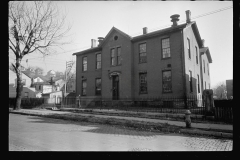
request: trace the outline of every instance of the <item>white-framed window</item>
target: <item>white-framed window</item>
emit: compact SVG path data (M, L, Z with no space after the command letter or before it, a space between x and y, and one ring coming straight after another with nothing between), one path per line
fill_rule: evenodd
M163 39L162 40L162 56L163 60L164 58L168 58L171 57L170 52L170 38L165 38Z
M99 54L96 54L96 69L100 69L101 67L101 53L97 53Z
M139 63L146 63L147 61L147 56L146 47L146 43L141 43L143 44L139 44Z
M83 57L82 62L83 67L83 71L87 71L87 57Z

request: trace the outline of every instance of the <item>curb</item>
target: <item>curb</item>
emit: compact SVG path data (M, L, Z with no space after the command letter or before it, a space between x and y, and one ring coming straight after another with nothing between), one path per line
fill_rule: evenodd
M228 133L213 131L207 131L194 128L186 129L182 129L182 127L178 127L178 129L165 128L161 128L160 131L164 132L177 133L175 132L186 134L196 135L205 136L212 136L220 138L227 138L231 139L233 138L233 134L232 133ZM9 113L25 115L39 116L44 117L54 118L58 119L71 120L81 120L85 119L90 116L84 116L80 117L71 116L71 114L68 115L51 113L44 114L44 113L35 112L29 111L31 112L25 111L24 112L18 111L13 111L9 110ZM127 120L125 119L124 121L132 123L133 122L135 122L137 124L141 123L141 121L133 120ZM118 123L122 123L123 119L119 119L113 118L114 119L118 121L120 122ZM159 126L155 123L147 122L153 126ZM95 118L103 120L107 118L96 117ZM96 121L87 121L90 122L95 122L96 124ZM117 125L120 125L116 123L114 123ZM91 116L91 117L95 117L93 116ZM104 123L99 123L102 124ZM169 125L172 126L174 125Z

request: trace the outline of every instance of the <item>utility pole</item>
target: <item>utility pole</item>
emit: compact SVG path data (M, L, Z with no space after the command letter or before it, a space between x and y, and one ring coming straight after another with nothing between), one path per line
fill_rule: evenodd
M68 73L67 72L70 67L70 71L73 64L73 61L66 61L66 65L65 78L65 86L64 97L66 97L66 91L67 81Z

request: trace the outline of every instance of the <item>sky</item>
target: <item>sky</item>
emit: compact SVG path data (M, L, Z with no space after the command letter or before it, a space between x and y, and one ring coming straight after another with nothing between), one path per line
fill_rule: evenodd
M91 47L91 39L97 39L99 37L105 37L113 26L127 34L134 37L134 36L142 34L142 28L147 27L149 32L172 26L170 16L174 14L179 14L179 24L185 23L186 19L185 11L190 9L191 13L192 21L196 21L201 38L205 40L205 46L209 48L213 63L210 64L210 78L212 87L218 83L229 79L233 79L233 8L229 8L234 4L230 1L149 1L84 1L55 1L61 12L67 14L66 24L68 24L72 26L70 31L66 40L71 40L70 44L62 46L58 49L56 54L47 56L44 59L41 54L37 53L30 54L24 57L21 64L25 67L32 66L37 66L44 69L44 74L50 70L65 72L66 62L77 59L72 54ZM9 62L13 62L14 55L9 54ZM227 9L221 11L219 9Z

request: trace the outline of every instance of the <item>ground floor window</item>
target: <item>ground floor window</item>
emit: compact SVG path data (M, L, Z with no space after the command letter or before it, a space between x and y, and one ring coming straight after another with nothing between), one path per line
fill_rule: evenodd
M169 69L168 71L164 71L162 72L163 82L163 93L167 93L172 92L172 83L171 72Z
M192 81L192 71L189 71L189 80L190 88L190 92L193 92Z
M85 96L86 94L87 81L86 80L82 80L82 96Z
M147 93L147 73L140 73L139 75L140 87L139 85L140 89L140 93L142 94Z
M96 85L95 91L96 95L101 95L101 78L97 78L95 84L96 82L95 87Z

